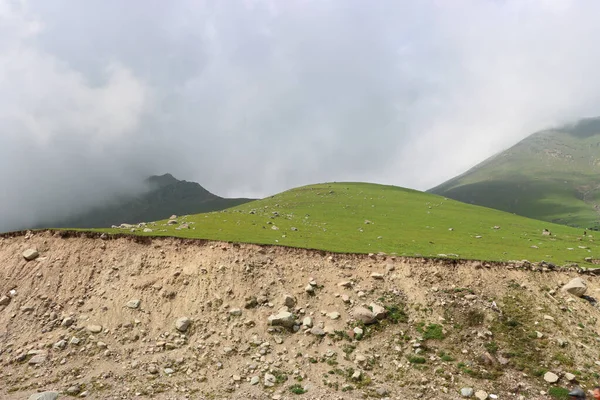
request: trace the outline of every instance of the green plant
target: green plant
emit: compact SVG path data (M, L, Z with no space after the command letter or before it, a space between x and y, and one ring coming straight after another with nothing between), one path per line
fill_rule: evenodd
M568 400L569 396L568 397L569 390L564 388L556 387L552 387L548 390L548 394L554 399L559 400Z
M492 354L496 354L498 350L498 346L496 342L492 341L493 342L488 342L484 344L484 346L488 352Z
M413 364L422 364L426 363L426 359L422 357L418 356L408 356L408 361Z
M299 384L295 384L291 386L290 385L289 390L293 393L299 395L306 393L306 390Z

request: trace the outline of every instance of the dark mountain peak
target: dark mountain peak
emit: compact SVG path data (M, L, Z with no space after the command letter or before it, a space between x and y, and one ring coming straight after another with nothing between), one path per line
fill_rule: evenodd
M144 181L153 188L161 188L180 182L179 180L174 177L169 173L161 175L157 175L151 176Z
M560 129L576 137L585 138L600 134L600 117L593 118L587 118L580 120L575 123L567 125Z

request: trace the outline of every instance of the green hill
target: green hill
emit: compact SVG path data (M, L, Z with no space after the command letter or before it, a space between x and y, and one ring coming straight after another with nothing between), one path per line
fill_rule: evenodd
M447 257L488 260L511 260L548 261L556 264L577 263L584 264L585 257L596 257L597 249L591 236L581 238L583 230L526 218L495 210L466 204L435 195L397 187L360 183L334 183L308 186L287 191L271 197L221 211L181 217L170 224L165 220L150 224L145 228L153 231L145 233L139 228L135 233L140 235L194 238L299 247L339 252L373 253L382 252L406 256ZM131 231L119 229L103 229L102 232L117 233ZM548 236L541 233L547 228L553 235Z
M114 199L109 203L68 219L41 224L37 227L44 227L51 226L55 227L88 228L108 227L125 223L131 224L167 218L173 214L191 214L221 210L248 202L253 199L237 198L233 199L223 198L211 193L200 185L198 183L178 180L169 174L158 176L153 176L144 181L148 188L147 192L134 196L125 196Z
M585 119L574 125L535 133L511 148L483 162L465 173L428 191L464 202L502 210L537 219L574 226L596 229L600 228L600 119Z

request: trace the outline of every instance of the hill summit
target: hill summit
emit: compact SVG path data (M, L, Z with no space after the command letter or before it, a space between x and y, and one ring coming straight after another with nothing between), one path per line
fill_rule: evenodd
M574 226L596 229L600 228L599 218L600 206L600 118L588 118L576 123L535 133L508 149L486 160L464 173L428 191L464 202L493 208L537 219Z
M140 194L134 195L121 196L99 207L94 208L84 213L59 221L52 221L40 227L99 228L126 223L130 224L147 221L153 221L168 218L173 214L181 215L202 213L221 210L242 204L252 200L244 198L224 198L210 192L196 182L191 182L176 179L173 175L167 173L163 175L151 176L144 181L148 189Z

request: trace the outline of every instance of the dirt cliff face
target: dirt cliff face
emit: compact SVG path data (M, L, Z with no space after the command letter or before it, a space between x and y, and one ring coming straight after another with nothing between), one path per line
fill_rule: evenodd
M471 389L480 397L494 395L505 398L545 399L551 387L594 386L600 370L598 309L593 302L600 284L594 275L583 276L590 299L578 298L559 289L578 273L527 267L527 263L490 265L477 262L449 262L398 258L382 255L340 255L294 249L173 239L93 238L40 232L28 235L0 238L0 399L21 399L40 391L58 390L65 399L70 395L101 399L153 398L158 399L202 399L225 398L254 399L300 398L311 399L391 398L460 399L462 389ZM34 248L40 255L28 262L22 252Z

